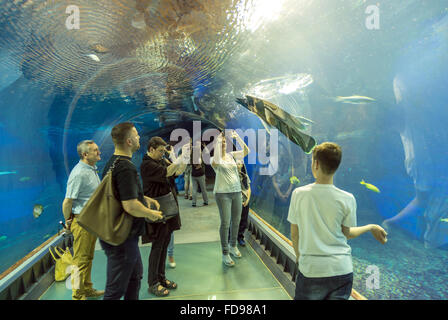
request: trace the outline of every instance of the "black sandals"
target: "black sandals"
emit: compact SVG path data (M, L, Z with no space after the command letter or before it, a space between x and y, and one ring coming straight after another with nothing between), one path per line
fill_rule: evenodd
M159 283L166 288L171 289L177 289L177 284L174 282L167 279L166 279L163 281Z
M163 297L169 295L169 290L161 283L159 282L149 288L149 292L157 296L158 297Z

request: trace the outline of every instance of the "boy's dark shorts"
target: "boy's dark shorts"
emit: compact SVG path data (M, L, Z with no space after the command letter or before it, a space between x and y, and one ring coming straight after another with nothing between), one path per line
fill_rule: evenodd
M349 274L331 277L313 278L306 278L299 270L296 280L296 288L294 300L348 300L351 294L353 282L353 273L349 273Z

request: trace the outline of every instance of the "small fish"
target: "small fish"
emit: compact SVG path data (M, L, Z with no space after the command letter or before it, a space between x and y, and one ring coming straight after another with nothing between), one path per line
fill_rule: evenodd
M100 59L94 54L90 54L86 55L86 56L97 62L100 62Z
M335 102L338 102L350 104L362 104L375 102L376 100L372 98L364 96L354 95L355 96L351 96L345 97L339 96L334 99Z
M371 184L367 183L363 180L360 183L360 184L365 185L366 188L373 191L377 193L380 193L380 190L375 186Z
M341 132L337 134L336 133L335 139L339 140L350 139L358 138L362 138L366 137L367 134L368 136L368 131L363 129L359 129L361 130L357 130L345 132Z
M18 180L21 182L25 182L31 180L31 178L29 177L22 177Z
M295 176L291 176L293 177L290 177L290 183L293 184L300 184L300 180Z
M444 218L442 219L439 220L443 222L448 222L448 218Z
M2 175L15 174L18 172L14 171L2 171L4 172L0 172L0 177Z
M47 235L43 236L43 239L46 239L51 237L51 235L49 234L45 234Z
M40 216L43 212L44 207L41 205L39 204L35 204L33 210L33 215L35 219L36 217L36 219L40 217Z
M105 53L109 52L109 49L105 47L100 44L96 44L91 47L91 49L97 53Z
M0 241L4 241L7 240L7 236L3 235L5 236L1 236L0 239Z

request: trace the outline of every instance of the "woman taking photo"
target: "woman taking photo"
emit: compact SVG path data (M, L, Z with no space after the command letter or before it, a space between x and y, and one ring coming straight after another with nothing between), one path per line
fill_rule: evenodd
M216 145L214 151L214 155L211 160L211 164L216 174L214 189L213 191L219 211L221 223L220 226L220 236L222 251L222 260L224 264L231 267L235 264L229 254L237 258L241 258L241 254L237 247L237 239L242 207L242 190L236 160L243 160L250 152L247 146L235 131L232 130L231 140L236 139L243 150L227 152L227 142L223 132L218 136ZM229 229L231 225L229 242Z
M148 278L149 292L159 297L167 296L170 290L177 289L177 284L165 278L165 263L172 232L180 229L181 224L176 193L172 185L169 180L169 177L181 174L185 168L189 158L190 152L188 143L182 149L182 155L177 159L172 155L172 162L164 160L164 156L166 152L174 153L172 149L161 137L152 137L148 143L148 152L143 158L140 168L144 194L159 199L160 207L163 216L167 218L166 222L160 223L152 223L147 221L147 229L152 231L142 237L142 243L152 242L152 246L148 264ZM173 217L169 218L168 215L174 212Z

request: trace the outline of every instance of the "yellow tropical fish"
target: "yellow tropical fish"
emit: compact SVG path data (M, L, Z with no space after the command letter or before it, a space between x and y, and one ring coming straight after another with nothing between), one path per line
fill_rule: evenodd
M373 191L377 193L380 193L380 190L375 186L371 184L367 183L363 180L360 183L360 184L365 185L366 188Z
M443 218L445 219L440 219L440 221L444 222L448 222L448 218Z
M291 176L293 177L290 177L290 183L293 184L300 184L300 180L295 176Z

